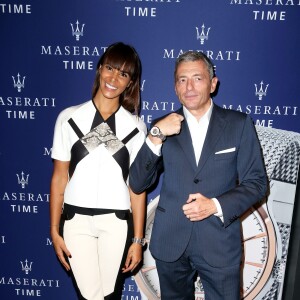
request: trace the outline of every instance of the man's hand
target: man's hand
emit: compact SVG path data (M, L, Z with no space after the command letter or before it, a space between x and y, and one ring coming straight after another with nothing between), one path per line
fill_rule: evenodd
M179 134L179 133L181 129L181 123L184 119L185 118L181 115L176 113L172 113L170 114L156 123L155 126L159 127L162 133L166 136L174 135L175 134Z
M186 202L187 204L183 205L183 211L187 218L191 221L200 221L216 213L217 213L217 209L213 200L202 195L202 194L198 193L196 194L190 194L189 197Z

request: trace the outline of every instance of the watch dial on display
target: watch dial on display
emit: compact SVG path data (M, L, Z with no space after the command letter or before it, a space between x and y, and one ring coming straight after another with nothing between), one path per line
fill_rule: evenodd
M267 213L265 204L264 204L255 210L254 208L250 209L241 219L242 223L243 247L244 254L243 256L241 277L242 291L242 295L244 299L253 299L261 290L270 276L275 260L275 254L276 244L274 227Z
M136 282L139 287L141 291L146 297L145 299L152 300L157 300L161 299L160 294L160 290L159 281L157 273L155 261L151 254L149 250L149 244L151 237L152 230L154 219L156 206L157 208L158 198L156 198L148 204L147 213L147 219L145 233L146 245L146 251L144 252L143 265L141 269L135 277Z
M241 293L243 299L252 300L261 290L270 276L275 261L276 243L274 227L267 213L266 205L264 204L259 207L250 209L242 218L242 228L244 259L241 265L242 270L241 275ZM144 253L143 265L141 269L135 277L136 282L140 289L143 300L161 300L159 282L155 262L149 250L149 245L155 213L159 197L158 195L153 201L148 204L148 208L145 237L147 242L147 247ZM195 283L195 300L201 300L205 298L201 281L199 277Z

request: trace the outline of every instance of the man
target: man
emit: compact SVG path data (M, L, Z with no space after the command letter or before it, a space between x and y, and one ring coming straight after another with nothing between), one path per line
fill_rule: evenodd
M242 250L240 216L249 208L265 196L267 189L267 181L260 146L253 123L248 115L238 112L224 109L214 104L210 96L216 89L218 79L214 75L212 62L203 54L189 50L177 59L175 67L175 90L182 107L175 113L170 114L159 120L151 130L130 171L130 185L135 192L140 193L154 183L163 165L164 175L150 243L150 251L155 259L160 282L162 300L194 300L194 276L197 271L204 288L205 300L231 300L240 299L240 266Z

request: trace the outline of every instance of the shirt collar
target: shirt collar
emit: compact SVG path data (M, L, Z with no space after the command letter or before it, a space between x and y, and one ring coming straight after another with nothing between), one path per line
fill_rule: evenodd
M209 108L204 115L200 118L199 123L201 121L207 120L209 122L210 120L213 108L213 104L214 106L212 99L210 99L211 103ZM188 122L195 121L196 119L189 111L186 107L183 106L183 111L185 118L187 121Z

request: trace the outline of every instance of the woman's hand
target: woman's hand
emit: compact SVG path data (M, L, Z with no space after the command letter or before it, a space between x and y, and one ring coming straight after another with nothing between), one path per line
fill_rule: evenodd
M122 268L122 272L124 273L130 271L134 271L141 261L142 259L142 245L133 242L128 251L127 257L124 268Z
M66 270L68 271L71 269L65 257L65 255L70 258L72 257L71 254L67 248L63 239L58 233L54 233L56 234L53 234L52 241L54 248L54 249L59 260Z

